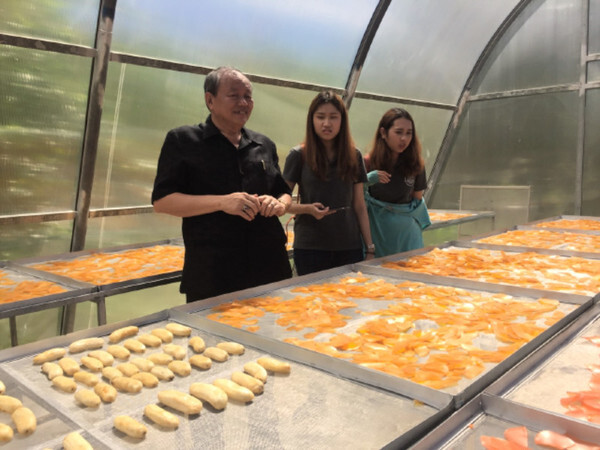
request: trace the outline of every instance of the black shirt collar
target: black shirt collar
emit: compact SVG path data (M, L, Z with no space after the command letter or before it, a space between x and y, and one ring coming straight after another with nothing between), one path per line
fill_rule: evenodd
M210 114L207 118L205 124L204 135L204 139L212 137L216 135L222 135L221 131L215 126L212 119ZM242 148L248 145L253 142L255 142L251 135L244 126L241 131L242 136L241 137L240 144L238 148Z

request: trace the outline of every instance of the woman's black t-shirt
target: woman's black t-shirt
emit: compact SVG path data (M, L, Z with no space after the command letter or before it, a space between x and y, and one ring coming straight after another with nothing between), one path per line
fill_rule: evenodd
M354 184L366 182L366 172L361 153L356 150L359 161L359 172L355 181L344 181L337 175L336 160L330 164L327 180L320 179L310 167L303 161L300 147L293 147L286 158L283 174L284 180L298 184L301 204L310 204L318 202L331 209L346 207L337 212L326 216L319 220L308 214L300 214L296 216L294 227L294 249L338 251L358 249L362 247L361 235L356 214L353 208Z
M369 187L369 194L374 198L381 201L398 204L406 204L413 200L413 192L425 190L427 186L426 173L425 169L415 176L407 175L403 167L402 157L400 155L391 173L391 179L387 184L379 183L375 184Z

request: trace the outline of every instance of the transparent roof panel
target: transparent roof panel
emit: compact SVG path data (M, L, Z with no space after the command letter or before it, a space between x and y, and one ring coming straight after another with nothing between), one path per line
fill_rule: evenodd
M587 68L587 78L588 82L599 81L600 81L600 61L592 61L588 63Z
M578 0L546 0L532 2L518 17L493 51L480 76L482 80L480 86L473 89L477 93L497 92L514 89L521 89L550 86L557 84L578 82L580 75L581 31L580 32L582 2Z
M447 1L431 0L404 0L391 2L373 42L364 66L358 86L359 91L444 103L455 104L473 67L492 35L518 2L517 0L492 0L480 1L458 0Z
M241 0L201 2L193 0L118 0L111 48L116 51L210 67L231 65L249 73L338 87L344 87L358 47L377 2L373 0L329 0L325 2L318 0Z
M20 0L1 0L0 5L0 33L14 34L86 46L93 46L95 36L98 13L98 1L86 0L37 0L33 3ZM95 25L90 27L90 23Z
M425 161L427 174L430 173L436 158L453 111L412 105L406 105L361 99L354 99L349 112L351 131L356 144L364 155L370 152L379 122L384 113L392 107L401 107L407 110L413 118L419 139L422 146L422 155Z

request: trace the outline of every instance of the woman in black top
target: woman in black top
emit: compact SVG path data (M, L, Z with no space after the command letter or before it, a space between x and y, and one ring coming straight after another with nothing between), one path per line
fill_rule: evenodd
M292 190L298 183L300 203L291 205L288 211L296 215L294 226L294 261L299 275L310 273L360 261L364 259L363 242L369 258L374 252L369 227L369 222L363 192L363 184L366 180L366 173L361 154L355 147L350 134L347 111L342 99L331 91L324 91L317 95L310 105L307 118L305 143L291 149L284 167L283 176Z
M429 218L423 196L427 183L424 163L421 153L421 146L413 119L407 111L401 108L392 108L385 113L379 122L370 153L365 159L368 172L368 187L365 193L371 228L376 248L375 256L379 257L423 247L422 229L430 224Z

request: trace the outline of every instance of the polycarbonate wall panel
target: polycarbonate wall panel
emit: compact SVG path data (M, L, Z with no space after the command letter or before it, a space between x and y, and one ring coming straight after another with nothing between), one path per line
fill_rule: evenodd
M481 82L472 91L477 94L510 90L532 88L567 83L579 82L580 68L582 9L582 0L534 0L518 17L493 51L478 78Z
M254 107L251 118L247 123L247 127L266 135L274 141L277 147L282 172L285 161L290 149L303 141L305 136L308 111L310 104L318 92L279 87L255 83L253 87Z
M192 74L117 63L111 63L109 67L105 99L92 196L92 208L135 206L149 205L159 154L167 132L172 128L183 125L191 125L204 121L208 114L204 101L203 88L204 77Z
M100 0L37 0L33 1L13 0L1 0L0 5L0 32L56 41L86 46L93 46L95 36Z
M362 36L376 5L377 0L288 0L284 1L266 0L197 1L189 0L118 0L115 18L113 47L115 51L211 67L231 65L250 73L340 87L344 86Z
M14 224L0 225L0 260L13 260L44 255L67 253L70 249L73 222L69 220L62 221L49 222L34 224Z
M433 204L436 208L449 209L459 209L460 185L513 186L531 186L529 220L535 220L561 214L574 214L574 208L576 177L577 125L579 99L576 92L559 93L472 102L469 103L445 168L435 188Z
M180 282L174 282L168 284L151 287L147 287L142 290L136 290L106 297L106 307L107 323L109 324L137 318L163 310L172 308L186 304L186 299L185 295L179 292Z
M367 56L358 86L359 91L423 100L455 104L476 61L494 32L518 2L514 0L492 0L480 1L399 0L391 2Z
M350 111L351 130L356 143L364 155L370 151L378 124L383 114L392 107L401 107L407 110L414 119L416 128L423 150L423 156L425 160L427 173L429 174L433 165L445 134L448 123L452 115L452 111L408 105L360 99L354 99Z
M50 310L46 310L25 314L18 315L16 318L16 328L19 345L53 337L59 335L60 325L61 309L55 308ZM9 319L2 319L0 322L0 349L9 348L11 347Z
M90 249L103 248L126 245L134 243L141 243L158 241L168 239L177 238L181 236L181 219L170 215L153 213L144 214L117 216L89 219L85 249Z
M77 189L90 71L90 60L80 57L0 45L0 215L73 210Z
M587 81L589 82L596 81L600 81L600 61L592 61L587 64Z
M109 70L92 197L92 208L98 208L149 205L159 155L165 136L170 129L183 125L191 125L204 122L208 115L204 100L203 88L204 76L130 65L111 63ZM282 169L290 148L300 143L304 139L307 109L317 92L253 83L255 106L247 127L268 136L276 143Z
M586 129L584 153L584 165L582 189L583 190L582 209L582 214L587 215L600 216L600 143L600 129L598 126L598 118L600 118L600 89L587 90L586 107Z
M592 54L595 53L600 53L600 0L589 0L589 22L588 45L588 53Z

